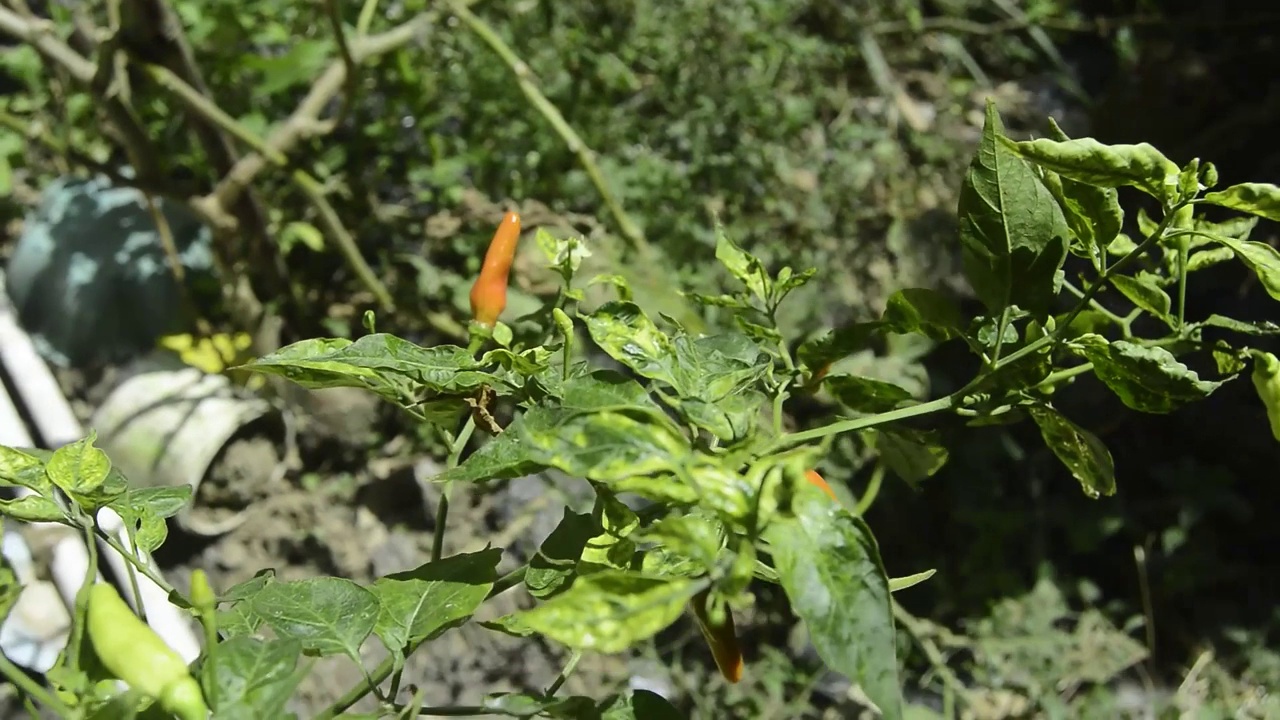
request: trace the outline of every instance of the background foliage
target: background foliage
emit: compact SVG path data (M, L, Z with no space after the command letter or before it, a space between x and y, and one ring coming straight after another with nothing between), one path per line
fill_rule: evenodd
M1041 134L1050 113L1072 136L1094 135L1104 142L1151 142L1180 164L1197 155L1217 163L1226 183L1274 176L1280 154L1265 137L1276 118L1276 16L1245 3L870 0L861 3L785 0L559 3L548 0L476 3L472 11L523 61L527 76L592 152L608 191L645 238L625 232L569 143L555 131L484 36L436 4L411 1L378 5L370 29L375 34L422 12L434 13L409 44L362 65L349 109L335 98L325 107L343 120L332 132L301 141L289 157L316 177L341 222L396 301L397 314L379 313L379 328L427 339L458 331L467 287L499 208L518 204L528 225L582 230L599 249L590 262L638 277L640 301L665 309L688 308L662 286L684 282L711 294L724 280L713 267L713 214L736 240L771 264L823 268L822 280L797 292L788 322L806 331L853 317L877 316L891 291L911 285L962 287L953 248L957 188L980 131L983 97L996 95L1011 135ZM1207 717L1251 707L1261 687L1280 687L1280 655L1275 654L1275 528L1264 514L1278 499L1268 471L1279 459L1262 412L1241 382L1188 412L1161 417L1128 414L1101 387L1079 387L1064 410L1088 427L1101 428L1123 481L1118 497L1087 500L1027 426L954 450L948 468L918 488L887 482L870 515L885 555L940 572L901 600L920 621L903 627L937 651L909 656L914 682L933 706L965 686L985 718L1056 712L1112 718L1137 693ZM268 136L341 53L330 23L313 5L286 0L194 2L174 2L214 103L255 135ZM281 340L359 332L360 312L379 303L336 249L321 208L282 171L272 168L255 183L265 214L265 243L239 238L221 257L258 260L248 278L271 314L282 319ZM104 132L95 101L24 45L1 52L0 210L16 234L25 209L53 178L94 163L117 169L127 158ZM760 640L751 683L689 696L708 718L727 704L737 717L796 716L838 706L840 693L804 662L804 638L787 637L791 619L781 598L764 597L752 620ZM151 78L133 77L133 104L167 180L206 191L219 172L185 108ZM850 369L945 392L970 371L956 359L896 341L849 361ZM1267 320L1267 297L1233 264L1198 286L1189 306ZM856 444L839 443L824 469L827 479L862 489L871 480ZM202 296L198 313L215 327L236 326L234 308ZM65 5L49 4L48 13L64 38L74 18ZM524 293L545 291L548 279L516 267ZM348 34L360 24L360 4L338 2ZM686 690L705 688L706 658L696 657ZM105 26L106 3L74 6ZM386 436L413 434L389 418L377 427ZM334 465L355 467L366 459L358 451ZM1263 223L1252 237L1268 241L1275 228ZM816 402L806 423L830 411Z

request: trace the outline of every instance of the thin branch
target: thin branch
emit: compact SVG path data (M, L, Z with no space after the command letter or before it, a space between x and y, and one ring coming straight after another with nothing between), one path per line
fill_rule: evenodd
M619 227L622 234L634 248L649 257L653 254L643 233L626 212L621 203L609 188L595 159L595 154L568 123L558 109L541 91L532 78L532 74L528 66L486 22L470 11L462 0L448 0L449 9L460 19L497 54L515 77L522 91L540 114L545 118L578 159Z
M325 9L344 65L346 90L338 110L332 122L334 127L342 126L355 102L359 86L358 65L352 54L347 41L337 0L324 0Z
M72 80L91 90L97 70L96 65L75 51L54 34L51 23L41 19L25 19L7 8L0 7L0 32L29 44L43 57L65 70ZM144 181L153 181L160 176L157 158L161 157L133 111L118 96L98 95L98 99L119 136L118 140L125 149L139 178Z
M337 213L325 197L323 185L306 171L294 168L290 177L317 210L321 222L354 272L386 312L394 311L394 303L388 290L363 258L353 238L343 225ZM259 153L266 155L272 163L283 167L288 165L288 159L282 152L222 110L167 68L148 64L145 68L152 79L182 102L190 111L215 124ZM220 229L225 230L228 219L225 206L214 197L198 198L192 204L203 214L220 222Z

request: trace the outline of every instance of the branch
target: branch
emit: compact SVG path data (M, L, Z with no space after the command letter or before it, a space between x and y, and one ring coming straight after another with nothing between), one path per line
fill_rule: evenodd
M97 70L96 65L75 51L54 34L52 23L38 18L24 19L11 10L0 5L0 32L29 44L44 58L64 69L74 81L92 91ZM118 140L125 149L140 180L153 183L160 175L157 160L160 156L138 119L120 98L103 93L95 94L119 135Z
M555 106L541 91L533 80L528 66L487 23L470 11L462 0L448 0L449 9L460 19L495 52L514 75L521 89L535 108L551 125L568 147L576 156L617 223L622 234L636 250L647 256L651 255L651 249L640 228L635 224L609 188L594 158L595 153L588 147Z

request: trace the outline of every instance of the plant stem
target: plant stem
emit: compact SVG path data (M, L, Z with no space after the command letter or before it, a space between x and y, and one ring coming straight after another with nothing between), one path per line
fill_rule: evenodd
M0 652L0 674L23 693L54 711L57 716L65 718L73 717L74 713L53 694L49 692Z
M109 534L99 529L95 528L96 535L125 558L128 563L136 570L151 580L167 593L173 593L177 591L165 579L153 571L147 564L143 563L131 553L127 551L117 539Z
M1131 333L1130 327L1132 320L1128 318L1120 316L1107 308L1095 299L1087 300L1089 307L1104 315L1113 322L1119 326L1124 336L1129 337ZM1082 301L1085 297L1085 292L1081 290L1069 281L1063 280L1063 287L1073 294Z
M582 656L581 651L574 651L564 667L555 680L548 688L544 694L548 697L554 696L563 686L576 667Z
M440 500L438 505L433 539L431 561L436 562L442 557L445 532L449 508L449 495L451 488L450 484L446 484L441 490ZM469 440L475 428L474 415L469 415L467 420L462 429L451 444L450 454L445 466L449 469L457 467L462 451Z
M516 78L518 85L534 107L552 126L571 152L575 154L617 224L622 234L634 248L646 256L653 254L647 240L610 189L594 157L594 153L568 123L558 109L541 91L532 79L532 74L528 66L497 33L490 25L470 11L461 0L449 0L447 4L451 11L496 53Z
M773 454L807 441L819 439L828 436L864 429L950 409L961 395L953 394L935 400L879 414L840 421L825 426L787 435L777 440L765 454Z
M870 508L878 495L885 473L885 466L883 462L877 462L865 491L858 501L855 507L855 515L862 517Z

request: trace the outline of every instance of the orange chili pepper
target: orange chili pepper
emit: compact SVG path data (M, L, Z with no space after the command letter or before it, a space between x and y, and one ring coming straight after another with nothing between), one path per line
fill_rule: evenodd
M482 326L492 327L506 307L509 273L520 237L521 221L519 214L507 211L492 239L485 256L480 273L470 292L470 303L474 320Z
M806 478L809 482L823 490L833 501L839 502L836 495L822 477L814 470L808 470L806 473Z
M707 611L707 604L709 596L709 589L703 589L690 600L690 606L702 634L711 649L715 662L723 677L730 683L738 683L743 676L744 666L742 652L736 637L736 632L731 611L726 607L723 622L717 625L712 624Z

